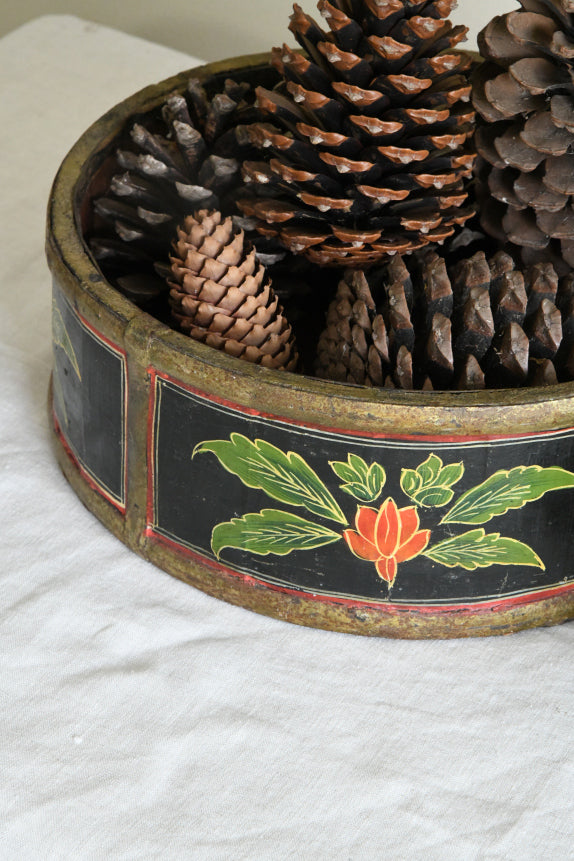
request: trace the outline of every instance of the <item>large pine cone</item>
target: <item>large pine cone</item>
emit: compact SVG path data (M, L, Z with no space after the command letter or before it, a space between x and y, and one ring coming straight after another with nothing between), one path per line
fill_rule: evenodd
M546 385L574 378L574 277L572 273L559 280L551 264L537 264L522 271L516 269L510 255L498 251L488 262L482 251L447 270L445 260L434 251L427 250L409 258L396 257L388 266L368 273L347 271L328 310L326 326L318 342L316 374L324 378L359 384L413 389L475 389L530 385Z
M481 118L476 136L476 146L484 162L479 168L482 222L484 229L493 236L533 251L524 255L526 259L540 259L541 249L547 249L548 258L560 256L570 265L574 265L574 212L572 205L574 190L574 18L571 14L571 5L553 0L520 0L523 8L494 18L479 35L480 52L486 60L477 71L473 85L473 103Z
M159 269L161 276L167 274L169 250L177 225L199 208L217 209L225 213L235 211L233 199L236 188L242 185L241 164L243 159L254 152L244 127L260 115L253 106L253 94L249 85L228 78L219 90L217 81L209 84L209 93L198 79L191 78L184 94L175 93L169 96L160 110L146 115L132 125L123 148L117 150L115 168L105 195L95 199L96 227L90 239L92 252L107 276L127 292L145 298L147 290L161 289L162 281L154 270Z
M273 291L264 267L256 258L254 249L245 242L243 231L235 229L231 217L223 219L220 213L201 210L194 216L188 216L178 230L171 257L170 302L174 319L181 330L195 339L231 355L269 368L295 370L298 358L291 328Z
M245 213L259 218L259 229L266 235L278 235L287 248L321 265L370 266L389 252L404 252L443 240L471 215L464 180L470 176L474 158L471 141L475 113L469 105L469 57L451 49L466 36L467 27L453 27L447 17L457 0L355 0L320 0L318 7L330 29L326 32L296 4L289 27L307 54L296 53L287 46L273 51L273 62L284 80L274 91L257 88L257 104L271 122L254 124L251 136L268 160L245 164L244 176L256 197L238 202Z

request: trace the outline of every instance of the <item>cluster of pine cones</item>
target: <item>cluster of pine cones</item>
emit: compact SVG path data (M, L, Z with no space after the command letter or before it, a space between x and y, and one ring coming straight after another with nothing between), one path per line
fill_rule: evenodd
M558 0L521 0L524 8L493 19L479 36L482 64L456 49L468 29L447 20L457 0L318 0L323 26L295 4L289 28L302 49L273 48L270 65L257 79L241 82L219 75L208 81L190 80L186 92L171 95L161 110L134 122L115 158L115 168L106 194L96 199L89 246L108 278L132 300L161 314L169 307L173 324L198 341L264 367L302 372L359 385L431 390L540 386L574 379L574 178L574 18ZM299 357L289 311L290 292L284 281L290 267L311 286L295 291L306 306L298 316L305 324L327 310L323 333L311 332L316 355Z
M323 378L364 385L405 389L440 390L450 389L465 390L530 385L547 385L574 378L574 278L570 273L559 280L551 263L535 264L521 272L507 253L499 250L489 261L481 251L449 268L444 258L432 250L408 258L394 257L390 264L367 273L349 270L343 277L327 313L326 326L319 340L315 373Z

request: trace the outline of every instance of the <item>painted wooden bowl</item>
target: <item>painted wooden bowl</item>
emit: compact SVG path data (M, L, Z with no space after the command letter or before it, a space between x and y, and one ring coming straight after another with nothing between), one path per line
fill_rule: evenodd
M403 392L344 385L254 366L195 342L139 309L107 282L89 252L84 238L91 207L118 135L130 118L159 106L169 92L185 89L188 72L138 93L115 108L86 131L63 162L54 184L48 210L47 251L53 278L54 367L50 412L58 458L66 477L84 504L125 544L166 571L219 598L290 622L353 633L414 638L488 635L562 622L574 616L574 573L569 551L574 524L574 385L475 392ZM194 69L194 76L234 76L257 82L266 58L248 57Z

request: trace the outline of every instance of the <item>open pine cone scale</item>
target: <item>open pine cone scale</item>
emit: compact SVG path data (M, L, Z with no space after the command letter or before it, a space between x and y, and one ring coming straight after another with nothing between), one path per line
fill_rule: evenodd
M479 35L480 52L486 61L476 73L473 86L473 103L481 118L476 139L481 160L479 189L483 227L492 235L523 247L525 261L533 260L542 252L557 265L574 264L574 212L572 205L574 185L574 20L569 5L550 0L521 0L521 9L494 18Z

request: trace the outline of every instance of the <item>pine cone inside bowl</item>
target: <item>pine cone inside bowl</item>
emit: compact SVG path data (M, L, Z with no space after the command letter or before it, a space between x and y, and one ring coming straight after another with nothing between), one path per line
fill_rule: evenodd
M216 80L206 88L197 78L191 78L185 93L171 93L160 110L145 115L131 125L127 139L116 151L114 170L106 193L93 201L96 225L89 240L91 251L106 275L131 298L143 300L164 288L170 246L177 227L187 215L201 208L217 209L225 213L235 212L234 197L237 187L242 185L241 162L254 151L244 128L260 115L253 106L253 95L250 85L228 78L220 86Z
M256 123L251 130L252 140L261 150L261 160L244 164L244 176L253 193L238 201L245 214L256 217L263 235L278 236L290 251L303 254L319 265L365 266L392 252L406 252L446 238L473 213L467 202L466 180L471 176L474 154L472 144L474 112L468 103L470 58L452 49L465 37L467 27L453 27L447 18L456 0L425 0L413 3L401 0L320 0L317 7L329 26L325 31L296 4L289 27L306 53L298 53L286 46L273 50L273 62L284 80L273 90L257 88L257 103L269 121Z
M480 52L485 59L473 78L473 103L479 115L475 144L481 157L479 190L483 228L501 241L509 241L525 249L525 259L540 259L541 253L560 264L560 257L569 265L574 265L574 211L572 205L574 190L574 19L571 6L551 0L540 2L520 0L523 8L494 18L479 35Z
M368 272L346 271L327 313L326 325L317 345L316 374L322 378L363 385L407 389L474 389L547 385L574 378L574 277L571 273L559 280L551 264L537 264L522 270L516 268L511 257L502 250L487 260L483 251L450 267L436 251L430 249L410 257L397 257L388 265Z
M194 216L188 216L178 230L171 257L170 302L173 318L181 330L193 338L230 355L273 369L296 370L298 359L292 330L272 289L270 280L264 267L256 258L254 249L245 241L243 231L235 229L231 217L224 218L216 211L201 210Z

